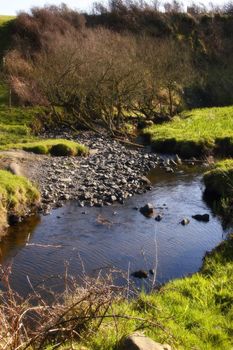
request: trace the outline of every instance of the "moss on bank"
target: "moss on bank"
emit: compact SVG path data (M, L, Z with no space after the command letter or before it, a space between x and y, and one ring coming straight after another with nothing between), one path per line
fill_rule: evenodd
M213 108L196 109L189 112L185 112L175 118L170 122L159 125L155 125L145 129L143 133L149 140L155 150L159 152L164 152L177 153L184 157L201 156L213 153L230 156L233 156L233 106L229 107Z
M205 186L205 196L210 205L215 213L215 214L223 216L225 225L229 225L232 221L233 213L233 159L227 159L216 163L212 169L205 173L203 178Z
M7 225L8 218L12 215L20 216L24 216L30 209L38 204L40 196L38 190L32 185L30 181L23 177L14 175L9 172L4 170L0 170L0 229Z
M37 154L49 154L53 156L70 156L87 155L88 153L88 148L85 146L76 142L63 139L47 139L45 140L39 141L35 141L31 143L24 144L20 144L12 145L12 148L20 149Z
M206 187L206 191L209 193L214 195L220 198L233 197L233 161L232 159L228 159L219 162L214 165L214 168L204 174L204 182Z

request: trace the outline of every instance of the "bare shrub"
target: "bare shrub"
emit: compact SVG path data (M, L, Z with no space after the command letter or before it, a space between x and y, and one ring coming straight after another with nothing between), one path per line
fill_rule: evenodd
M52 106L59 106L63 108L67 115L67 123L71 124L75 126L83 125L94 130L95 125L99 123L113 134L118 130L123 119L124 112L131 109L132 100L136 99L142 79L142 71L136 56L136 39L130 36L123 36L119 34L111 32L105 29L99 29L95 30L87 30L74 36L60 37L49 51L44 51L37 55L36 59L33 65L34 76L40 88Z
M5 287L5 291L0 294L0 349L14 350L19 349L43 349L50 343L57 347L73 340L80 340L84 335L88 337L100 327L103 320L106 316L110 317L112 304L118 300L119 301L125 294L125 289L114 285L114 274L110 273L103 278L100 273L98 277L94 279L86 276L81 279L81 285L74 279L65 274L64 278L66 287L64 293L55 293L48 289L44 288L40 288L34 289L30 282L32 293L25 300L12 290L9 280L11 271L11 266L1 271L1 279ZM46 294L46 298L42 296Z
M14 29L15 45L24 53L26 57L34 52L46 47L51 44L52 37L58 35L64 35L75 30L80 30L85 27L85 18L77 12L70 9L64 4L60 6L46 6L42 8L36 7L32 8L30 13L23 12L18 15L14 23Z

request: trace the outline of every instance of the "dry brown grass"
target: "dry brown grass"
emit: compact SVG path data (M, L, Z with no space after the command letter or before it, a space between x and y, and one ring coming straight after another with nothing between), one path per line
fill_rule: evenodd
M74 278L68 277L67 273L63 276L65 287L63 293L56 293L40 284L35 290L29 279L28 282L33 292L24 299L11 288L10 283L11 265L6 268L1 270L0 278L4 286L4 290L1 295L0 304L0 350L9 350L45 349L48 344L53 344L53 348L57 348L68 342L77 341L97 331L106 315L110 313L112 303L118 299L120 300L125 293L126 289L122 287L116 287L114 283L113 272L104 277L99 274L97 278L93 279L84 275L81 280L81 284L77 282Z

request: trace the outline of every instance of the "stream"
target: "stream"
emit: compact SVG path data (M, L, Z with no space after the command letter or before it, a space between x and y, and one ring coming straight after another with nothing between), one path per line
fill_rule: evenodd
M211 210L203 200L202 169L186 167L185 171L180 170L170 175L161 169L156 169L150 172L149 177L153 185L152 190L141 195L136 195L127 200L123 205L117 204L100 208L79 207L76 201L67 202L65 206L52 211L51 215L30 217L25 222L10 228L8 234L0 239L0 263L3 267L12 264L11 284L13 289L25 296L31 289L28 278L33 286L50 276L59 274L63 275L67 264L69 273L77 277L85 270L86 274L93 276L110 268L114 268L131 272L141 269L148 271L152 269L156 269L156 281L158 285L175 278L186 276L195 272L201 267L203 257L207 251L211 250L226 237L230 229L224 230L219 219L213 216ZM149 202L154 205L157 213L163 216L162 221L156 222L154 218L147 219L137 209ZM193 219L191 215L208 213L211 220L207 223L199 222ZM183 218L189 218L190 223L184 227L180 223Z

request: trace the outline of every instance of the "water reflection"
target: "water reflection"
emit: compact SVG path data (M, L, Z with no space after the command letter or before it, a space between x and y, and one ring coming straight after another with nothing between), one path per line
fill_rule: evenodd
M1 264L14 258L20 250L20 249L24 248L27 243L32 239L34 232L36 228L40 223L41 219L39 215L35 215L28 218L22 223L9 228L6 235L0 237L0 264Z

